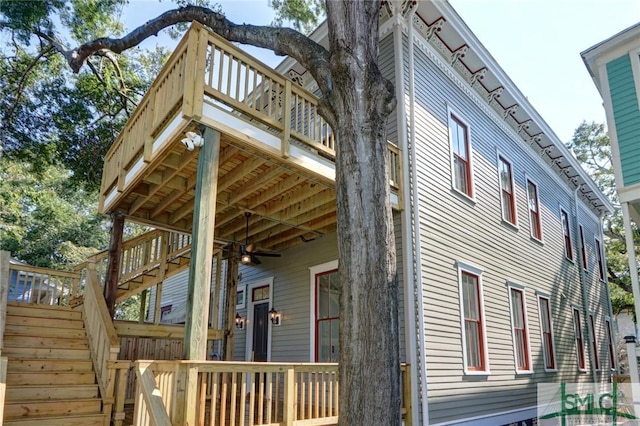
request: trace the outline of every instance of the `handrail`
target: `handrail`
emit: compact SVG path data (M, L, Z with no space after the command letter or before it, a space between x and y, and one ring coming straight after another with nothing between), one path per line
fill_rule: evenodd
M69 305L81 295L82 290L80 283L81 274L76 271L66 271L21 264L10 264L8 268L9 270L7 297L8 301L25 303L38 304L58 305L63 306Z
M0 426L2 426L3 422L4 414L4 405L6 390L6 379L7 365L8 359L5 357L0 357Z
M117 360L120 349L120 343L105 302L101 290L95 270L87 269L83 309L84 322L86 327L90 350L98 384L105 408L105 413L109 416L112 408L116 376L116 371L109 362Z

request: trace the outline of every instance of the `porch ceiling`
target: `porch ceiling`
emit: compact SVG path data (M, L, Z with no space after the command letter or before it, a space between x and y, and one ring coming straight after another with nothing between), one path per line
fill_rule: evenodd
M296 168L292 163L256 150L223 133L221 137L215 228L215 239L220 245L230 242L245 243L246 212L252 213L249 222L249 242L261 249L278 251L336 230L335 188L332 182L322 180ZM189 152L177 138L161 158L146 166L143 177L122 195L119 202L109 210L123 212L129 219L161 228L190 232L192 228L198 156L199 148Z

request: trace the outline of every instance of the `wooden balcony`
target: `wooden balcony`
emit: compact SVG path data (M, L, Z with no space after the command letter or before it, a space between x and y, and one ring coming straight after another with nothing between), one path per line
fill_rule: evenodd
M252 212L250 241L263 248L279 250L335 230L335 139L332 130L318 113L317 98L311 93L195 22L180 43L105 157L100 202L101 213L123 212L131 219L178 231L189 231L192 225L198 149L189 152L180 141L187 131L199 131L201 124L221 132L215 238L223 242L244 240L245 212ZM401 209L401 155L397 147L390 143L388 160L392 206Z

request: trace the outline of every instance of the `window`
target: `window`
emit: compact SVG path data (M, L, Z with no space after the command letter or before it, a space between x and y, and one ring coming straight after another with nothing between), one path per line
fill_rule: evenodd
M600 369L599 357L597 344L595 334L596 330L595 326L595 322L593 314L589 314L589 323L591 332L590 335L590 340L592 348L593 356L593 364L595 369L598 370Z
M583 227L582 225L579 225L579 235L581 247L581 258L582 266L585 271L588 269L587 257L587 253L585 243Z
M600 280L604 281L605 277L605 271L602 247L600 242L596 237L595 242L596 257L598 270Z
M543 352L546 371L556 371L555 352L555 347L553 331L553 326L549 298L542 296L538 296L539 307L540 323L542 339Z
M582 329L580 314L580 312L577 308L573 308L573 312L574 330L576 342L578 369L581 371L586 371L586 363L584 349L584 345Z
M568 260L573 260L572 244L571 237L570 225L568 213L563 209L561 209L561 217L562 227L564 238L564 243L565 255Z
M530 224L530 228L531 236L536 239L542 241L542 232L539 202L537 186L534 183L527 179L527 189L528 203Z
M246 305L245 300L245 292L244 287L240 289L237 289L236 309L244 309Z
M516 210L514 189L512 169L511 165L501 154L498 158L498 168L501 199L502 219L516 226Z
M339 343L339 299L340 291L338 269L316 274L316 342L316 362L338 362L340 348Z
M608 346L609 363L611 371L616 369L616 352L613 337L611 325L611 321L608 317L605 320L605 333L606 343Z
M519 372L527 372L531 371L531 366L529 346L529 342L524 291L510 286L509 288L513 339L515 356L516 370Z
M172 305L171 304L167 305L161 306L160 311L160 321L162 321L171 313L172 309Z
M486 337L482 297L481 276L482 271L476 268L465 265L458 264L462 323L463 343L463 354L465 373L470 374L488 372Z
M455 189L470 197L473 197L472 182L471 159L471 152L469 140L469 133L468 126L460 119L454 115L450 114L449 124L450 140L452 148L453 185Z

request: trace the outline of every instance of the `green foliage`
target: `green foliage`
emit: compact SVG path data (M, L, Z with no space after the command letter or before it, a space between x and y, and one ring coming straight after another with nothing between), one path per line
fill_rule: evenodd
M611 149L609 139L603 124L582 122L575 131L572 139L568 146L591 176L602 192L607 195L615 208L614 213L605 220L605 253L608 279L613 310L616 314L625 309L633 309L633 301L622 215L615 189L614 173L611 158ZM634 238L637 252L640 248L640 232L634 228Z
M108 243L108 232L104 226L104 219L96 213L96 194L69 184L69 172L49 165L39 172L27 163L0 157L0 248L10 251L14 256L32 265L62 269L73 266L86 258L86 256L106 247Z
M273 24L279 26L285 21L290 21L297 30L309 33L317 27L320 19L324 18L325 12L325 2L321 0L269 0L269 5L276 11L276 15Z

